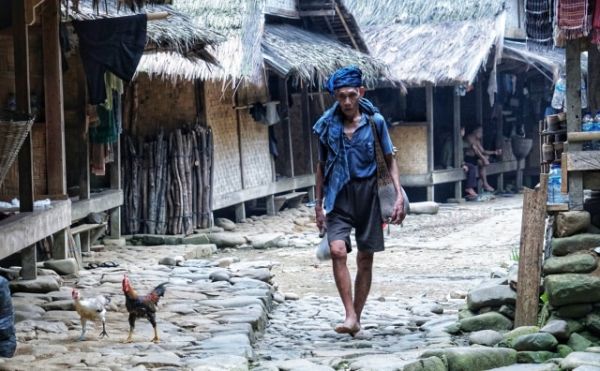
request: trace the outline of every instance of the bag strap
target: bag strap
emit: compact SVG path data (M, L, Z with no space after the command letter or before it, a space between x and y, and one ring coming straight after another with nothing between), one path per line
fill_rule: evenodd
M375 141L375 151L377 170L377 175L378 181L384 183L391 182L391 177L384 155L378 132L376 128L375 122L372 115L369 117L369 121L373 134Z

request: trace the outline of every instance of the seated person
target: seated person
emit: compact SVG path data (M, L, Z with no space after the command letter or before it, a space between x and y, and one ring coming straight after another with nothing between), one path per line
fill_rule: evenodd
M477 183L477 179L478 167L474 164L463 161L462 168L467 174L467 178L465 184L465 189L466 199L471 200L476 199L478 195L476 191ZM465 135L465 129L463 125L460 132L461 136L461 147L463 148L463 152L469 146L465 147L466 142L462 139Z
M481 126L477 126L465 137L465 147L464 162L470 164L479 166L479 176L482 182L482 185L485 191L494 192L494 188L490 186L487 180L486 167L490 164L489 157L491 155L502 155L502 149L491 151L484 149L482 143L483 131Z

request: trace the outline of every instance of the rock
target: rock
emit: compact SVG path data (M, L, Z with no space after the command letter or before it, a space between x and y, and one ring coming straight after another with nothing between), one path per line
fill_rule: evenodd
M500 306L504 304L515 304L517 295L508 285L500 285L494 286L482 287L471 291L467 296L467 306L471 311L475 311L483 307L493 306Z
M262 281L267 283L271 280L272 276L270 269L266 268L259 268L257 269L243 269L235 272L235 277L244 277Z
M498 309L498 313L499 313L512 320L514 320L515 316L515 310L514 306L510 305L503 305Z
M160 265L172 266L176 266L181 263L185 261L185 258L181 256L168 256L160 259L159 262Z
M326 366L318 365L314 363L304 359L291 359L293 360L281 361L276 364L280 371L302 371L306 370L325 371L334 371L334 369L330 367Z
M429 201L430 202L412 202L410 203L410 207L409 214L429 214L433 215L438 213L439 211L439 205L438 203Z
M140 241L142 245L147 246L156 246L163 245L165 244L165 240L164 236L158 235L136 235L135 234L134 239Z
M554 364L518 364L499 368L495 368L487 371L559 371L559 367Z
M597 259L592 255L585 253L578 254L574 254L558 257L551 257L544 262L543 270L545 275L565 273L586 273L595 270L597 266Z
M503 340L503 335L497 331L489 330L483 330L471 333L469 337L469 343L474 344L488 346L492 347L494 346Z
M570 211L566 212L561 212L557 214L556 221L556 237L564 237L571 236L579 232L587 230L591 223L591 216L589 212L585 211Z
M230 265L234 263L239 262L239 258L235 257L226 257L224 258L218 259L218 260L214 262L216 266L223 268L226 268L230 266ZM216 248L216 244L211 246L215 246Z
M68 350L65 346L59 345L55 345L37 344L36 346L32 348L32 353L35 357L50 356L57 354L66 353L68 352Z
M393 371L402 370L403 367L407 362L396 356L390 354L383 357L380 355L368 355L359 357L354 360L350 362L350 370L379 371Z
M270 248L277 247L280 240L284 237L283 234L277 233L267 233L265 234L255 235L248 238L249 242L254 249L265 249Z
M577 351L570 354L560 362L560 367L563 369L571 370L580 366L585 366L583 365L591 366L600 367L600 353L596 353L582 352Z
M557 347L557 352L559 353L560 357L561 358L565 358L566 356L574 351L572 348L567 345L563 344L559 344Z
M278 292L274 292L273 295L273 300L278 303L280 303L280 304L285 302L285 297L282 293Z
M58 291L60 288L60 284L56 279L51 276L41 276L34 280L18 280L10 282L10 289L12 293L18 292L41 293L47 293L53 291Z
M459 311L458 315L458 319L461 320L467 318L473 317L477 315L478 314L467 309L463 309Z
M447 369L445 364L440 358L436 357L430 357L428 358L422 359L405 365L402 371L446 371Z
M294 300L299 300L300 297L297 294L293 293L285 293L284 296L285 300L296 301Z
M570 304L591 303L600 301L600 277L583 274L570 274L563 274L546 276L544 280L544 286L548 295L549 301L552 306L557 307Z
M588 314L592 312L593 308L593 304L574 304L572 305L568 305L560 307L555 310L556 315L562 318L571 318L575 319L584 317Z
M530 363L537 364L544 363L550 359L559 357L559 355L555 353L547 351L521 351L517 353L517 363Z
M595 247L600 246L600 235L596 234L583 233L573 236L568 237L556 238L552 239L552 249L553 255L558 256L562 256L570 254L576 252L580 251L589 250Z
M113 248L122 248L126 246L126 240L123 238L104 238L102 241L105 247L110 249Z
M210 244L212 243L217 245L218 246L219 245L214 242L213 242L209 236L213 236L212 235L202 234L192 234L192 235L182 238L181 244L196 245L201 245Z
M540 329L536 326L521 326L505 334L503 341L498 345L512 348L515 340L519 337L525 335L531 334L538 333Z
M453 290L449 295L451 299L465 299L468 293L465 291L457 290Z
M490 312L461 320L459 321L461 330L466 332L470 332L488 329L500 331L505 330L509 330L513 327L512 321L500 314L494 312Z
M74 274L79 271L79 267L77 261L73 258L69 258L67 259L53 260L45 261L43 266L47 269L51 269L59 274L64 275Z
M511 365L516 363L517 352L513 349L501 348L475 347L460 347L456 348L451 348L435 350L426 350L421 356L421 358L428 358L434 356L447 360L448 370L457 371L477 371Z
M456 322L454 323L449 325L444 328L444 331L448 333L449 334L456 335L460 334L461 331L460 322Z
M42 308L47 311L58 310L67 311L71 311L75 310L74 303L72 299L67 299L69 300L63 300L53 301L43 304L42 303Z
M217 355L199 359L194 359L185 365L195 371L247 371L249 367L248 365L248 361L245 357L228 355Z
M519 351L551 351L555 349L558 344L558 342L554 336L548 333L543 333L538 333L519 336L513 343L513 348Z
M575 371L600 371L600 367L587 365L582 365L572 370Z
M226 231L232 231L236 229L236 224L232 221L226 218L216 218L215 221L215 225L221 228Z
M577 333L572 333L567 343L568 346L572 349L577 352L586 350L586 349L592 345L592 342Z
M216 244L201 244L199 245L187 245L183 248L185 248L185 256L184 254L185 259L202 259L210 257L218 251Z
M240 234L223 232L225 233L212 233L208 235L209 241L203 243L211 243L216 244L218 248L230 247L234 247L246 244L247 242L245 237ZM198 241L194 243L199 244Z
M567 341L570 336L570 332L569 327L567 322L563 320L553 320L548 322L545 326L541 328L540 332L544 333L548 333L552 335L559 341Z
M587 316L585 321L586 327L589 331L596 335L600 335L600 315L596 314L597 313L592 313Z
M138 366L141 365L151 368L166 367L181 367L181 360L175 353L164 351L159 352L151 353L145 356L141 357L133 357L132 361L134 365Z
M229 272L225 270L216 270L218 271L214 271L209 274L209 279L214 282L225 281L229 281L231 277Z

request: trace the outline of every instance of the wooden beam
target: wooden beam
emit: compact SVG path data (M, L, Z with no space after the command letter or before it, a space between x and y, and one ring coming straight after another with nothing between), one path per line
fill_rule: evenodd
M434 140L433 136L434 132L434 99L433 86L429 85L425 87L426 91L426 115L428 127L427 134L427 166L428 172L432 172L434 168L434 151L433 153ZM433 185L429 185L431 186L427 186L427 201L434 201L434 189Z
M28 114L30 113L30 84L29 61L29 46L28 27L26 21L27 7L32 2L17 1L12 4L12 19L15 78L15 94L17 110ZM25 140L19 152L18 159L20 212L29 212L33 211L34 192L31 130Z
M483 126L483 92L482 90L483 88L481 80L481 75L477 78L475 94L476 101L475 105L476 111L476 122L478 126Z
M570 143L578 142L582 142L596 140L600 140L600 131L597 131L593 132L568 132L567 135L567 141Z
M21 278L25 280L33 280L37 278L37 249L35 244L25 247L21 252L21 265L22 267L20 273Z
M94 194L88 199L83 199L73 202L71 209L71 222L76 222L86 217L92 213L104 212L119 207L123 204L123 194L122 190L108 190L103 192Z
M568 132L579 132L581 128L581 73L580 58L581 56L579 40L568 40L566 48L567 92L566 100L567 106L567 128ZM583 210L583 182L581 173L569 174L568 185L570 210ZM581 151L581 143L569 143L568 151Z
M121 186L122 182L121 169L121 148L120 141L121 137L120 134L118 139L114 145L114 159L110 169L110 174L111 190L119 192L122 196ZM121 205L112 209L110 213L110 239L117 239L121 237Z
M537 325L539 302L539 291L541 272L541 260L543 255L546 209L548 174L540 174L540 186L534 190L524 188L523 210L518 275L517 298L515 318L515 327Z
M325 10L310 10L300 11L299 14L300 17L331 17L336 15L336 14L335 10L327 9L328 10L323 9Z
M335 11L342 24L352 43L352 44L356 50L360 50L359 46L358 45L352 32L347 24L345 19L341 11L337 2L334 3Z
M454 168L462 170L463 158L463 153L461 131L461 113L460 96L453 90L453 152ZM455 200L462 200L462 181L456 181L454 187L455 185Z
M235 205L235 222L238 223L239 223L246 219L246 215L245 204L243 201L242 203Z
M294 175L294 162L292 138L291 121L290 123L288 100L289 96L287 86L287 79L283 79L279 78L279 88L281 111L281 115L280 119L282 127L284 140L284 157L288 166L287 173L286 175L293 179Z
M62 69L59 36L60 9L59 0L47 0L42 17L42 38L44 78L46 133L47 179L48 193L62 195L67 193L66 184L66 168L65 141Z
M600 151L570 151L566 153L567 161L567 172L578 171L596 171L600 170Z
M312 134L310 118L310 110L308 94L308 89L305 83L302 87L301 98L302 122L305 159L308 163L309 173L314 175L314 166L312 140Z

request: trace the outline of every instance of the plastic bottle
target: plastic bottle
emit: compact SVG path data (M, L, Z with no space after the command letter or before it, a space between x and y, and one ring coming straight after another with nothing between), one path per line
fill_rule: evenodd
M558 80L555 85L554 93L552 99L551 106L554 108L559 110L563 108L564 100L565 102L566 90L566 81L565 79L562 75Z
M600 119L600 118L597 113L592 119L592 116L588 113L583 116L582 123L582 132L589 132L594 131L597 124L600 124L600 122L595 121L599 119ZM592 143L588 142L584 142L582 146L583 151L584 150L591 150L594 148L593 147Z
M564 198L561 192L561 169L560 164L556 163L552 163L550 169L548 180L548 198L547 202L550 204L557 204L565 202Z

